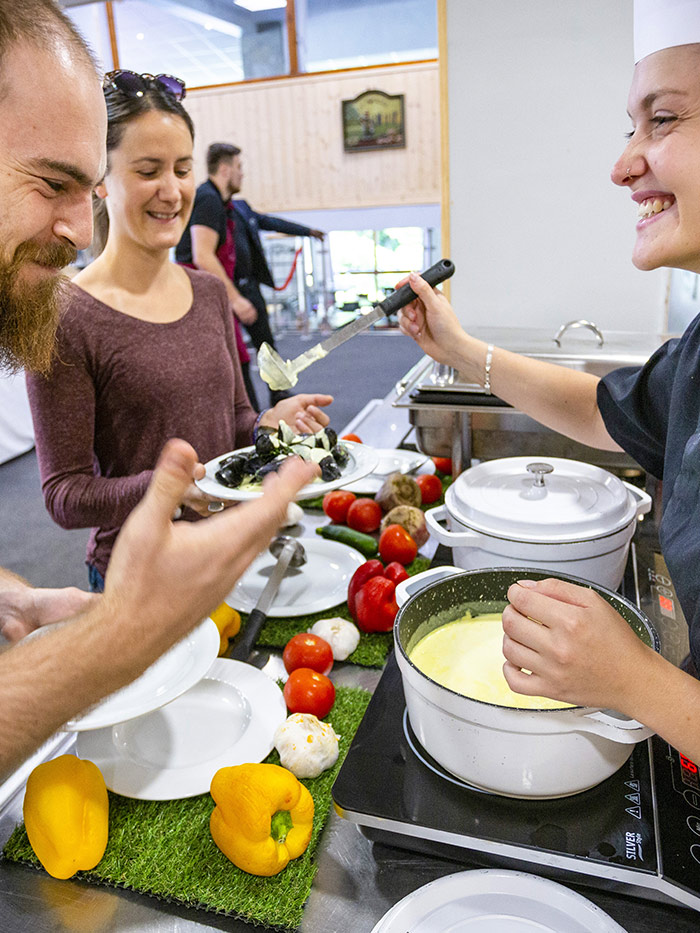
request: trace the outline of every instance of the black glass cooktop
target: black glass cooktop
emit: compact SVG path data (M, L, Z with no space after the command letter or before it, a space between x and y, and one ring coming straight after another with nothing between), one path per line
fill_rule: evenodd
M559 800L532 801L500 797L469 787L443 770L421 747L408 723L400 672L391 656L333 788L333 800L340 815L357 824L368 837L413 850L489 865L505 866L682 905L700 910L700 781L697 767L657 737L636 746L631 758L619 771L593 789ZM655 553L636 548L636 563L626 578L626 596L635 599L629 588L636 588L636 598L659 628L659 613L678 613L673 590Z

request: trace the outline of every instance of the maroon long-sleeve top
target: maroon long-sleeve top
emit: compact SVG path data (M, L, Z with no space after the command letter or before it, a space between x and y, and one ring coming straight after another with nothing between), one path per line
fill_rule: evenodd
M233 322L224 285L211 274L187 269L193 288L193 303L184 317L169 323L151 323L117 311L71 283L59 330L57 358L48 377L27 376L44 500L53 519L64 528L93 527L86 558L104 575L119 528L144 494L163 445L170 437L180 437L192 444L202 462L251 443L256 414L245 393L237 350Z

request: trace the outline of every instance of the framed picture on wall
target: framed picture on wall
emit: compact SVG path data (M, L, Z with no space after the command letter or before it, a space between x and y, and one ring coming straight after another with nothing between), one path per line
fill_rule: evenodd
M351 100L342 101L343 144L345 152L372 151L382 149L405 147L404 94L389 95L379 90L367 90Z

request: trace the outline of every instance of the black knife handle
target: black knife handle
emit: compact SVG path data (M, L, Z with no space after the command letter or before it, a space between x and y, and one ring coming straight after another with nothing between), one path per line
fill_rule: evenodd
M235 640L233 648L228 656L232 659L247 662L258 635L267 618L266 614L256 608L251 611L246 624L239 636Z
M405 284L376 305L388 316L405 306L417 297L415 293L408 284ZM454 275L455 265L450 259L442 259L422 273L421 276L432 288Z

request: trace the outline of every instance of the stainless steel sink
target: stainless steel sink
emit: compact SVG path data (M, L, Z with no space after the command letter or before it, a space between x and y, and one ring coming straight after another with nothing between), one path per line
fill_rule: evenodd
M428 455L452 457L457 473L469 466L472 459L484 460L516 455L565 457L585 461L621 471L639 469L634 460L624 453L598 450L579 443L541 425L525 414L493 397L485 395L481 386L460 381L458 374L426 356L414 366L397 385L394 406L408 409L419 449ZM648 335L618 332L601 335L596 327L595 334L559 336L559 345L552 334L543 330L519 328L507 329L472 329L473 336L512 351L601 377L619 367L643 365L652 353L667 339L668 335ZM595 327L588 322L570 322L570 327Z

